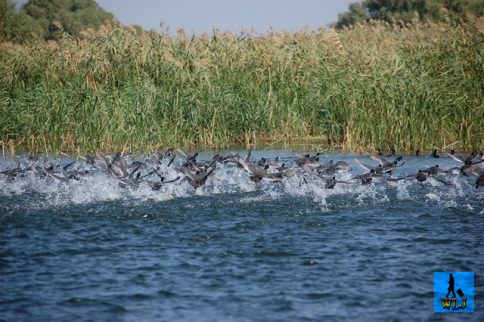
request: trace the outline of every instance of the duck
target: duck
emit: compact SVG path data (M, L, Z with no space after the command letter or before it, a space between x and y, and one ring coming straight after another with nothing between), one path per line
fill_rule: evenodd
M377 175L374 169L370 169L370 171L361 175L358 175L353 178L356 179L360 181L362 185L369 185L372 183L373 177Z
M381 157L372 155L370 155L370 158L378 162L384 167L393 167L397 166L398 162L399 162L404 158L401 156L397 156L394 160L390 162ZM403 162L400 166L401 166L405 163Z
M426 181L428 176L429 175L425 172L421 170L419 170L415 177L416 177L417 181L422 182Z
M163 185L163 184L172 183L178 181L180 178L180 176L178 176L174 179L170 180L164 180L167 179L163 176L159 175L160 180L159 182L155 182L147 181L148 185L150 186L153 191L159 191Z
M202 187L206 182L208 178L214 171L216 167L217 160L215 158L205 169L197 170L195 171L187 167L181 166L176 169L186 175L182 181L188 181L192 187L196 189Z
M274 180L279 180L283 178L284 174L283 172L275 173L268 173L269 166L268 164L263 167L261 167L255 164L249 163L247 157L243 159L239 157L236 157L235 160L244 170L250 174L250 179L256 183L260 182L264 178Z
M335 176L326 176L319 174L315 174L318 178L325 182L325 189L334 189L337 183L351 183L347 181L343 181L337 180Z
M253 181L257 183L261 181L264 178L272 180L280 181L284 176L283 172L274 173L270 173L268 170L270 166L266 163L264 167L259 166L257 163L254 164L250 162L250 157L252 149L250 149L244 158L240 158L237 154L233 159L236 164L250 174L249 178Z
M319 158L320 154L319 152L315 154L317 155L312 156L309 154L305 154L304 156L297 154L295 155L299 158L296 159L296 164L302 168L305 168L305 166L308 166L312 168L319 166Z
M427 169L423 170L421 170L429 175L433 176L438 174L439 173L443 172L445 171L441 169L438 164L436 165L431 167Z
M318 168L320 165L319 160L321 159L319 158L320 154L318 152L316 155L312 156L309 154L302 156L298 154L295 154L299 157L296 160L296 165L303 169L303 170L307 172L311 172Z
M472 153L471 155L466 157L461 155L457 156L449 153L448 156L449 156L456 161L460 163L464 163L464 165L460 167L454 168L457 170L463 175L467 176L470 174L475 173L473 174L478 174L483 170L484 160L481 155L476 153Z
M396 155L396 151L395 148L391 148L390 150L390 154L385 155L385 157L391 157ZM378 151L377 155L380 156L384 156L380 148L378 148L377 151Z
M372 171L376 174L390 173L397 167L399 160L400 162L403 158L402 156L398 156L393 162L390 162L382 158L382 157L371 155L370 158L381 163L377 166L371 166L362 162L356 158L354 159L357 164L364 169L369 171L374 170ZM398 166L401 166L405 163L402 163L402 164Z
M436 177L432 174L429 173L433 173L433 171L429 171L429 169L425 169L427 170L419 170L417 174L415 175L411 175L411 177L415 177L419 182L423 182L427 181L428 178L431 177L437 181L444 184L449 186L452 185L451 183L447 181Z
M454 153L456 152L452 153L453 149L450 154L449 152L448 155L448 156L452 158L454 160L461 163L464 163L464 165L470 165L480 161L481 159L482 161L482 156L480 155L475 152L473 152L469 155L465 155L459 154L461 155L457 155Z
M477 177L475 182L476 186L476 188L478 188L482 186L484 186L484 171L480 171L479 175Z
M316 168L318 173L323 174L330 175L335 173L340 170L347 171L351 171L351 167L347 162L343 161L339 161L335 163L333 160L331 160L328 162L323 163Z

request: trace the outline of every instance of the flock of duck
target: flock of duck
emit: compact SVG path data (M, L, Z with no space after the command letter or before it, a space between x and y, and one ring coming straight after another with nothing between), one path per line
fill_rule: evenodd
M364 173L350 176L348 180L338 180L336 174L341 171L351 171L352 167L345 161L323 160L321 153L298 155L283 163L280 157L251 160L251 149L242 158L237 152L226 155L214 155L211 159L203 161L198 159L199 153L188 154L179 149L171 148L164 152L158 152L136 159L128 153L119 153L84 157L79 161L73 161L63 165L56 163L30 158L21 162L17 160L14 167L0 170L0 177L6 177L7 182L29 175L61 182L82 181L85 176L97 173L103 173L114 180L121 188L136 189L142 183L147 183L152 190L160 190L163 185L187 182L195 189L203 186L208 179L216 175L216 170L219 165L237 167L245 170L249 179L257 184L264 180L275 183L282 182L284 178L297 177L300 183L304 184L311 180L319 180L325 189L332 189L338 184L356 184L369 185L375 182L386 181L415 180L422 182L432 178L445 185L453 185L444 174L451 175L476 176L475 183L476 188L484 186L484 158L482 153L474 153L469 156L459 155L452 151L446 155L457 162L455 167L445 169L435 165L412 174L398 177L394 171L405 164L402 156L391 155L383 157L379 151L378 155L369 155L376 164L368 164L355 157L355 163L363 169ZM431 157L439 158L435 149ZM419 156L418 150L415 156Z

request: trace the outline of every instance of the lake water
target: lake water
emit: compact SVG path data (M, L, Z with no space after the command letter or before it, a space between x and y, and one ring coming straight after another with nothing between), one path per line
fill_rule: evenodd
M203 187L194 190L186 181L166 184L157 192L142 184L136 189L123 188L115 181L103 174L93 172L79 181L64 182L31 174L11 180L0 174L0 321L85 321L92 320L115 321L400 321L416 320L455 321L484 321L483 284L484 187L475 188L475 177L447 174L441 175L450 185L431 180L422 183L410 177L404 180L375 182L370 185L338 183L334 189L325 189L323 181L286 178L280 183L265 181L255 184L242 169L228 164L219 166ZM433 273L443 271L467 271L475 273L476 308L474 313L433 313ZM395 171L394 177L402 177L436 164L447 169L460 165L450 158L406 157L404 165ZM364 172L354 161L355 156L327 154L321 156L321 161L346 160L354 169L338 173L337 178L347 181ZM294 161L294 153L282 150L254 151L252 159L280 156L284 162ZM10 160L2 159L0 169L12 168L16 165ZM366 156L356 156L366 163L376 164ZM211 153L203 153L200 158L211 158Z

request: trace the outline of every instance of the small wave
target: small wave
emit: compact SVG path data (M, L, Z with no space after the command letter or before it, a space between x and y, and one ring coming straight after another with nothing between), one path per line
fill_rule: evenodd
M319 300L327 298L329 298L333 297L333 294L327 293L318 293L314 292L316 293L309 293L305 294L305 297L311 300Z
M169 298L177 296L177 294L169 290L168 290L163 289L158 291L158 295L162 296L166 298Z
M84 306L91 307L104 308L104 311L115 313L119 313L128 312L128 310L122 305L109 302L106 301L82 297L72 297L60 303L61 304L67 305Z
M295 256L295 254L291 252L282 250L270 251L272 250L259 250L255 252L256 256L265 257L290 257Z

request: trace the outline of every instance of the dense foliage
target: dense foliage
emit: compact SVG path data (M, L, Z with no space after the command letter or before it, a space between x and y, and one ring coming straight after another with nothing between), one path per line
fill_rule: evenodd
M484 145L484 110L482 85L484 36L470 23L455 24L431 23L401 27L381 22L373 22L337 32L324 30L289 33L271 33L264 36L221 34L190 39L181 33L176 37L121 28L89 32L86 39L80 41L64 35L55 42L42 41L18 48L5 46L0 51L0 141L5 147L26 146L32 151L88 151L121 149L148 150L164 148L169 146L225 148L233 144L269 142L273 144L292 143L309 137L317 139L316 143L353 150L392 149L407 150L455 147L469 150L478 149Z
M13 0L0 0L0 40L7 40L23 42L37 38L46 39L50 39L58 37L61 31L76 37L81 36L81 32L89 28L97 29L102 25L108 23L114 19L113 15L105 11L93 0L30 0L21 7L20 10L16 10Z
M19 12L16 10L14 2L11 0L0 0L0 41L4 41L7 40L20 42L27 39L31 39L32 32L34 28L34 21L27 15L23 12Z
M364 0L364 1L352 3L349 7L349 11L339 15L339 19L335 26L339 28L352 25L372 19L375 20L383 20L390 23L399 23L399 24L412 22L416 20L425 21L444 21L450 19L460 18L469 13L479 17L484 14L484 1L480 0Z

